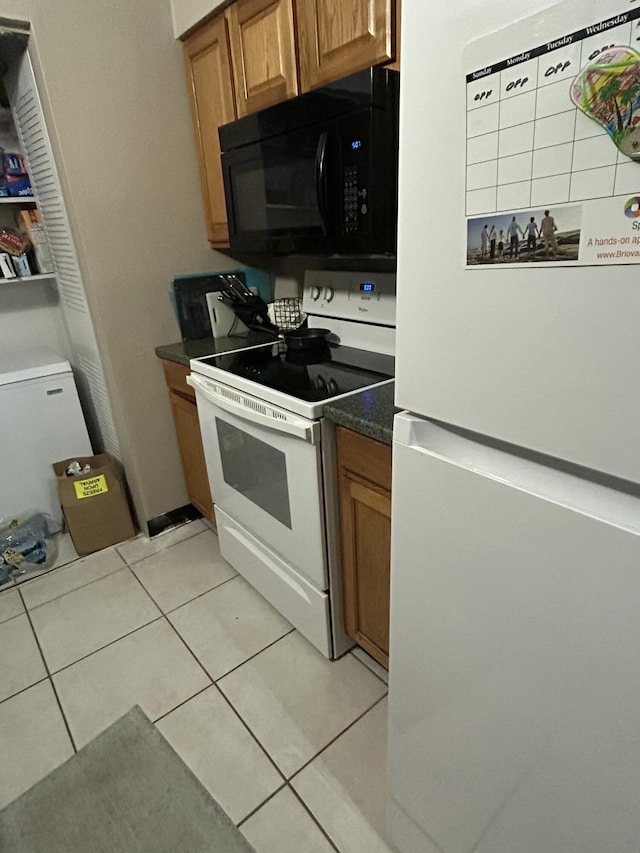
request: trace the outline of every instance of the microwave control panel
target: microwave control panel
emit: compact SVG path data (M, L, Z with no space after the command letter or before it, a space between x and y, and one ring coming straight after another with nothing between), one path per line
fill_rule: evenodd
M346 234L357 232L366 229L369 217L368 186L368 157L364 134L347 137L342 143L343 183L343 210L344 230Z
M303 299L303 310L308 314L330 317L336 317L370 323L395 326L396 278L395 273L376 273L322 270L306 270L305 277Z

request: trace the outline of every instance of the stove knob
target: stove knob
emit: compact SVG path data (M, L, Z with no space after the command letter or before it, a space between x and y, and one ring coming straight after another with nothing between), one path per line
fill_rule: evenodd
M311 299L316 302L319 298L321 293L320 288L316 286L312 286L310 289L310 293Z
M331 302L334 296L334 289L330 287L326 287L324 290L324 294L323 294L325 302Z

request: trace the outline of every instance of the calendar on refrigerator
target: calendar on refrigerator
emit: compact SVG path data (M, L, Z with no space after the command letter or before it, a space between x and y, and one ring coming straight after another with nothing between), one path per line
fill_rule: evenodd
M573 29L586 4L573 0L514 25L512 40L509 27L468 47L465 54L466 80L466 148L465 203L467 226L467 268L498 265L507 267L520 264L579 265L633 263L640 262L640 0L614 13ZM521 44L525 27L537 37L533 46L511 56L498 53L499 45ZM495 42L496 60L477 68L469 64L479 57L486 57ZM603 11L617 4L599 3Z

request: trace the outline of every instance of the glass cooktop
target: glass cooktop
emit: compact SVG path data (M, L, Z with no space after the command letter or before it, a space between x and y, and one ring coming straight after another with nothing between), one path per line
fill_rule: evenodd
M287 349L282 342L233 352L222 355L197 359L202 363L308 402L320 402L348 392L360 390L394 377L394 357L338 345L328 344L308 350L297 350Z

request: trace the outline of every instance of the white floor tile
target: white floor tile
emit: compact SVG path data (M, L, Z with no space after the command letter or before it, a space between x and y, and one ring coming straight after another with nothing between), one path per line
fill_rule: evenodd
M27 609L31 609L123 568L125 563L114 548L107 548L54 570L42 577L22 585L21 589Z
M73 542L69 533L65 532L66 533L59 534L56 540L58 551L58 555L53 567L60 567L78 559L78 555L73 544Z
M159 610L129 570L125 568L34 609L31 613L34 626L49 668L54 672L160 616Z
M284 782L280 775L214 685L172 712L157 723L158 728L181 757L235 823L237 823L258 806Z
M259 740L286 775L291 776L385 693L386 686L350 654L335 662L327 660L295 631L221 680L220 686Z
M119 552L123 558L129 565L168 548L177 543L207 529L201 520L196 520L171 529L151 539L143 535L137 537L117 546Z
M360 647L355 647L350 652L362 663L388 685L388 671L382 666L372 657Z
M386 784L387 704L386 698L357 722L296 776L291 783L342 853L391 853L385 841L387 790Z
M0 624L0 701L46 677L46 671L27 616L22 614Z
M335 853L334 849L292 792L287 788L278 793L249 819L241 828L242 832L255 849L256 853Z
M24 608L19 593L14 587L4 589L0 589L0 623L15 616L24 613Z
M39 781L74 753L51 685L47 679L0 704L0 808L6 805L34 784Z
M291 630L290 624L243 579L239 576L171 613L168 617L214 680L219 678Z
M152 721L165 714L208 685L210 681L165 619L161 619L82 660L54 676L54 682L78 749L137 703Z
M165 613L179 606L236 575L235 570L221 557L217 536L208 530L135 563L132 569L157 604Z

